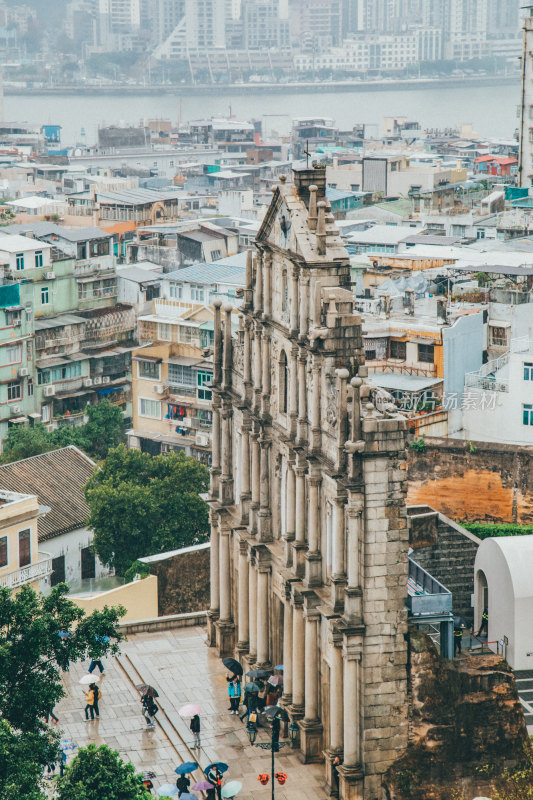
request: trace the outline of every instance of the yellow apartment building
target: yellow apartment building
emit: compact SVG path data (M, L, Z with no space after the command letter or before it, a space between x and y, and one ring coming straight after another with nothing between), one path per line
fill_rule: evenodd
M37 496L22 494L0 489L0 587L15 589L29 583L37 590L39 580L51 575L52 569L51 555L38 551L38 517L47 511L46 507L40 507Z

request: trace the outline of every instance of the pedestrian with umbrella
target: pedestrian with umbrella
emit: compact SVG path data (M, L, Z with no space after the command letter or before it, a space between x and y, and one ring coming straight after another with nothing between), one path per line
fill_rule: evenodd
M229 710L231 714L238 714L238 709L240 704L241 692L240 686L240 681L238 676L234 676L228 684L228 693L230 702L230 706Z
M222 800L222 775L228 769L228 765L221 762L216 762L207 766L205 771L208 781L213 784L218 800Z
M201 747L200 738L201 725L200 720L201 707L199 705L192 703L188 703L181 708L178 712L181 717L185 719L190 719L190 729L193 734L193 747L197 748Z
M231 677L226 679L229 681L233 680L237 676L243 676L243 669L239 662L232 658L223 658L222 662L229 671L231 673Z
M177 779L176 784L178 791L178 797L181 797L181 795L188 792L191 782L189 778L188 778L186 774L180 774Z

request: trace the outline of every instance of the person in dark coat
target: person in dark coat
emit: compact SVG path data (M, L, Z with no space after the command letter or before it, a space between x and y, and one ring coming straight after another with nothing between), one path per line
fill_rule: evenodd
M461 654L462 650L462 644L463 632L461 628L454 627L453 636L454 634L454 657Z
M222 784L222 774L215 765L209 771L207 775L207 780L213 784L218 800L222 800L221 794Z
M481 636L483 633L488 636L488 610L489 609L485 608L482 615L482 623L477 636Z
M189 778L185 775L180 775L176 781L176 785L178 789L178 797L180 797L182 793L186 793L189 791L189 787L191 782Z
M200 748L200 729L201 727L200 722L200 718L198 713L191 718L190 725L190 729L194 736L194 741L193 746Z

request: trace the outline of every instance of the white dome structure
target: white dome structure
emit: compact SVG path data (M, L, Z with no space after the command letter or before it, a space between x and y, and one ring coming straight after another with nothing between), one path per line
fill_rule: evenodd
M533 669L533 535L491 538L486 539L481 543L476 556L474 568L474 582L475 630L480 629L483 609L488 607L488 641L494 643L489 646L496 652L498 648L498 642L505 642L504 653L509 664L515 670Z

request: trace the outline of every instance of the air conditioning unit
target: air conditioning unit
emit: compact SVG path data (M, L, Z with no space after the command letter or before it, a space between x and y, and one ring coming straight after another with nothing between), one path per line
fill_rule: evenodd
M160 384L155 384L153 388L155 393L158 394L162 395L165 391L165 389L164 385Z
M189 417L184 417L180 422L181 426L190 428L192 425L192 419Z
M20 327L22 323L21 324L21 319L17 319L13 321L13 326L16 327Z
M12 405L14 406L10 406L10 410L11 414L16 415L20 414L22 410L21 406L17 405Z
M56 276L54 271L49 271L45 273L45 279L48 280L53 280L57 277Z
M209 435L205 433L197 433L196 436L196 440L195 438L196 445L203 447L208 447L209 445Z
M93 384L93 379L91 378L86 378L88 379L84 379L83 384L84 387L87 388L91 387Z
M102 384L102 377L95 377L93 381L93 382L95 386L98 385Z
M29 375L29 371L28 368L20 368L18 371L18 376L21 377L26 377Z
M110 382L110 377L108 376L106 376L102 378L102 384L109 384Z
M44 396L47 397L51 397L55 395L55 386L45 386L44 391Z

